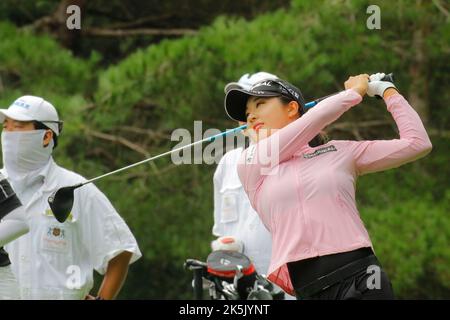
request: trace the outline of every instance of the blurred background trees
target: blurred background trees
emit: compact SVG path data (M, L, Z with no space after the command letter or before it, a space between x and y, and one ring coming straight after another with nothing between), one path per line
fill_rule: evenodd
M428 157L394 170L362 177L358 182L358 205L380 259L391 278L396 294L401 298L450 298L450 219L448 214L450 201L448 154L449 136L449 58L450 50L449 5L443 1L377 1L381 11L381 30L370 30L366 27L368 0L220 1L197 0L193 1L21 1L3 0L0 4L0 104L6 108L16 97L26 94L42 95L57 107L65 123L64 133L54 156L58 163L87 177L91 177L168 150L176 144L169 139L174 128L185 128L193 132L194 120L203 120L203 130L210 128L227 129L237 125L226 118L223 108L223 87L227 82L236 80L243 74L262 70L277 74L300 87L307 101L340 90L350 74L383 71L395 73L397 86L420 114L435 146ZM183 270L183 260L189 257L206 259L212 237L212 177L215 167L207 164L175 166L168 157L101 181L99 185L128 223L139 241L144 257L133 265L120 298L155 299L190 298L190 274ZM326 130L333 139L386 139L398 137L396 127L383 102L366 98L358 108L353 109ZM67 4L78 4L81 9L81 30L69 31L65 24Z

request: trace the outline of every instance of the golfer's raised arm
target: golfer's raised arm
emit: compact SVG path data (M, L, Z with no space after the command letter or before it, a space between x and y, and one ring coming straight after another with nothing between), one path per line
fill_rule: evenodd
M362 100L362 96L354 89L347 89L347 90L321 101L319 104L295 121L282 128L269 137L248 148L244 153L238 166L238 172L244 187L249 195L252 195L262 181L269 170L293 156L300 148L308 144L308 142L318 134L323 128L337 119L346 111L357 104ZM278 153L276 156L274 152Z
M401 94L391 91L391 95L384 97L387 106L387 110L391 113L397 125L399 132L400 139L367 141L355 142L352 147L352 152L355 158L355 164L358 174L363 174L390 169L415 160L428 154L432 150L432 145L424 126L418 114Z

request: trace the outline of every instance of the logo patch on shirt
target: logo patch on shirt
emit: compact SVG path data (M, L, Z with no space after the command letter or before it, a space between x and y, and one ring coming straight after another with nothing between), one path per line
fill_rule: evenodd
M68 230L59 226L53 225L49 225L46 232L42 237L42 249L43 249L55 252L63 253L67 253L69 249L69 241L67 232Z
M65 233L64 229L63 229L56 227L49 227L47 233L48 236L53 236L55 238L64 239L65 237Z
M315 152L306 154L307 153L303 154L303 156L305 159L309 159L320 155L328 152L337 151L336 147L334 145L330 145L330 146L317 149Z

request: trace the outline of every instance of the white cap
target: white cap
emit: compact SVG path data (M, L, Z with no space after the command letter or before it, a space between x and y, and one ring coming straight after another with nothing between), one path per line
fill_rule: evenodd
M232 82L227 84L224 89L225 93L232 89L240 89L249 90L254 84L263 80L267 80L278 79L278 77L272 74L265 72L258 72L251 75L247 73L242 76L238 81L239 82Z
M56 110L54 106L40 97L26 95L19 98L10 105L8 109L0 109L0 123L3 123L5 117L7 117L17 121L40 121L57 134L58 136L60 132L60 121Z

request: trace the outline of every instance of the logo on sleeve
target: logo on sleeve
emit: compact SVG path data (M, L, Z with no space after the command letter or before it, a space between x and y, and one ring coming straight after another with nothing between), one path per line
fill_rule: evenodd
M330 146L325 147L317 149L317 150L312 153L307 153L303 154L303 156L305 159L309 159L320 155L328 152L337 151L336 147L334 145L330 145Z

